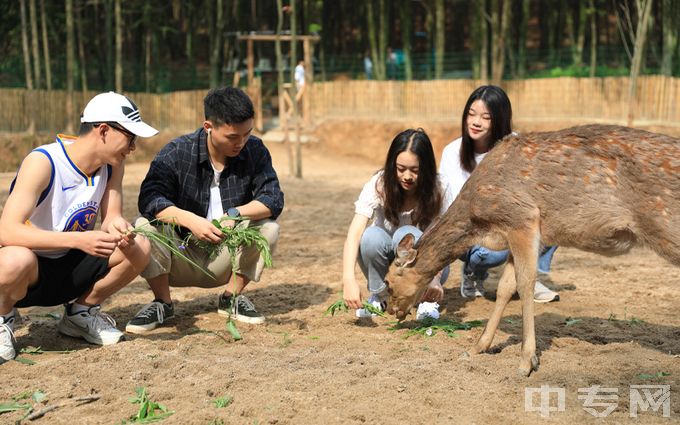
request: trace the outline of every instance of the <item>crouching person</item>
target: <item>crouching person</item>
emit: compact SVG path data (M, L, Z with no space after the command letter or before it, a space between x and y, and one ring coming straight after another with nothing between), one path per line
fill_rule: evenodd
M58 135L55 142L33 150L23 161L13 183L0 220L0 347L0 363L13 359L16 355L13 332L17 308L33 306L51 306L65 304L65 311L57 329L63 334L84 339L93 344L106 345L117 343L123 335L112 318L100 310L100 303L133 280L148 264L151 244L145 238L129 233L132 227L122 216L122 181L125 157L135 150L136 137L151 137L158 131L142 122L136 105L124 96L111 92L96 95L84 108L78 137ZM94 230L96 219L101 213L101 230Z
M207 273L196 268L162 244L152 242L151 262L141 275L147 280L154 295L154 300L142 308L126 326L126 332L142 333L152 330L175 315L169 286L225 287L218 299L218 312L225 315L230 314L237 320L255 324L263 323L265 318L242 292L251 281L259 281L265 262L255 246L239 248L236 254L236 267L232 275L231 256L225 247L216 258L201 246L223 242L223 232L211 222L216 219L227 226L234 225L235 218L248 217L239 226L258 225L272 252L279 236L279 226L275 221L283 209L283 195L269 152L261 140L251 135L254 113L252 102L242 90L235 88L219 88L210 91L204 99L205 122L198 130L171 141L156 155L141 186L138 205L143 217L138 220L137 225L156 219L150 229L164 234L166 239L184 240L190 231L191 237L187 245L183 247L183 254L202 267Z

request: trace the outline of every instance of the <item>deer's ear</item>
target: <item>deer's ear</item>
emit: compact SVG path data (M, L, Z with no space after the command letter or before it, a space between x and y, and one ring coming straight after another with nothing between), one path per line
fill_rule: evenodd
M415 237L411 234L407 234L399 243L397 249L397 254L395 260L395 264L399 267L404 267L409 266L413 264L416 258L417 252L413 247L415 241Z

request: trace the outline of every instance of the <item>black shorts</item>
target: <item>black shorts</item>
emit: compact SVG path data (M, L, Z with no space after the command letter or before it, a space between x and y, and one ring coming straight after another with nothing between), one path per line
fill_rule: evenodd
M73 249L63 256L56 259L38 256L38 280L36 284L28 288L27 295L14 305L17 307L42 306L54 306L66 303L79 297L86 292L100 279L108 273L108 258L93 256L79 250Z

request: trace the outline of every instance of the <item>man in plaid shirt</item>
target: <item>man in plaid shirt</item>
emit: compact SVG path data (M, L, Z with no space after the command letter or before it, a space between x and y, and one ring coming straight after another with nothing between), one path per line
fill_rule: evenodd
M154 242L150 262L141 274L148 282L154 294L154 300L142 308L126 326L126 332L141 333L150 331L174 316L174 311L169 286L195 286L207 288L226 285L218 300L218 312L249 323L264 323L264 318L246 296L240 294L250 281L259 281L265 263L255 246L240 248L236 256L236 270L232 275L230 254L225 248L213 259L195 240L216 244L222 242L222 231L211 222L215 219L230 226L234 224L233 218L248 217L240 225L258 225L273 252L279 233L279 226L275 221L282 211L284 202L278 179L272 164L270 153L260 139L251 135L254 121L253 103L244 92L237 88L218 88L210 91L204 99L205 119L202 126L194 132L172 140L156 155L141 186L138 204L142 216L135 225L140 225L149 220L158 219L150 229L172 236L184 237L191 231L190 243L181 247L187 256L210 272L211 277L179 258L165 246Z

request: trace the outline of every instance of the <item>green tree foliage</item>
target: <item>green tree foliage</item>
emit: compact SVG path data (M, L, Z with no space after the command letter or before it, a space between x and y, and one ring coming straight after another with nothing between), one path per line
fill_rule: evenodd
M371 56L374 79L477 78L494 80L554 75L553 68L562 74L602 76L631 66L634 46L628 32L619 29L622 8L634 11L638 0L365 0L297 0L294 15L284 12L281 33L290 33L294 22L297 35L319 34L322 40L315 48L315 81L339 77L364 78L364 55ZM277 2L270 0L19 0L0 0L0 86L36 88L111 90L162 92L230 84L245 67L246 46L235 37L252 32L274 34L280 19ZM677 19L680 9L676 1L658 0L651 7L646 45L640 61L642 73L679 74ZM263 89L276 92L278 65L284 69L286 82L290 80L291 44L282 44L281 64L277 64L274 43L255 43L255 69L263 78ZM625 24L635 29L642 14L630 13ZM281 8L290 9L291 0L282 0Z

